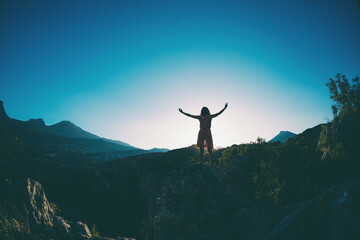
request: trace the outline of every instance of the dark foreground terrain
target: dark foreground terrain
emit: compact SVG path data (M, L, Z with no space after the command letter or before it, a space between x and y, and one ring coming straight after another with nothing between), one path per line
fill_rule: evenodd
M102 161L84 153L71 142L83 140L45 135L17 125L15 130L13 119L1 117L0 123L0 239L112 239L125 239L118 236L146 239L168 240L173 239L272 239L360 239L360 118L358 114L349 114L336 118L330 123L316 126L288 139L285 143L267 142L260 138L256 142L228 147L214 152L215 167L211 167L206 163L198 163L198 150L193 146L164 153L150 153L113 160ZM61 143L61 148L55 149L57 140ZM89 143L84 139L84 147Z

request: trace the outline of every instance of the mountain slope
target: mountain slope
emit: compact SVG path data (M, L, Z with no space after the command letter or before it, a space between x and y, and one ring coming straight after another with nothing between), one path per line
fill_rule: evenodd
M122 146L131 147L135 149L139 149L129 144L118 140L114 140L105 138L100 138L103 140L108 142L117 144Z
M96 139L100 139L100 137L86 131L69 121L62 121L58 123L47 127L47 133L50 134L54 135L70 137L77 138Z

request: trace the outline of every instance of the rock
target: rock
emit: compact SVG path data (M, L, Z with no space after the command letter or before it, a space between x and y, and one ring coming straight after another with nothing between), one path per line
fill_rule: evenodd
M122 240L131 239L122 237L114 238L93 238L87 225L79 221L74 222L65 220L63 217L55 216L54 211L51 207L47 199L43 188L40 183L32 180L28 178L26 181L24 181L13 183L10 181L6 181L0 182L0 227L2 227L2 231L0 231L0 239L27 239L46 240L50 239L57 240L84 240L91 239Z
M224 187L222 181L214 169L204 164L195 163L185 166L181 171L173 170L162 180L161 187L159 214L155 220L155 238L160 240L180 238L193 239L206 239L206 236L201 236L197 235L201 229L211 229L213 225L219 223L221 219L220 213L222 200L224 192Z
M0 191L1 193L0 204L4 206L8 204L20 211L20 214L26 214L27 221L32 225L41 225L47 227L53 227L53 222L54 212L49 203L46 197L43 189L40 183L27 179L26 181L13 183L10 181L5 181L0 183Z
M72 234L70 230L70 226L68 222L63 218L59 216L55 216L54 219L54 227L56 232L61 236L68 237L66 236L72 237Z
M71 229L75 236L76 237L80 239L90 239L91 237L91 233L87 225L79 221L77 221L71 225Z
M26 181L27 185L26 186L28 196L25 200L29 200L29 205L27 206L27 210L29 210L32 217L32 219L36 224L40 224L53 227L53 222L54 212L49 203L45 195L44 190L39 182L37 182L33 181L28 178Z

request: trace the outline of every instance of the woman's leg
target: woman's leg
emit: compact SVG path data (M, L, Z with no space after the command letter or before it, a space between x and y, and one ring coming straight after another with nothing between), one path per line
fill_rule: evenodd
M208 150L210 162L210 166L213 166L212 161L212 150L209 146Z
M204 147L200 147L200 162L203 163L204 161Z

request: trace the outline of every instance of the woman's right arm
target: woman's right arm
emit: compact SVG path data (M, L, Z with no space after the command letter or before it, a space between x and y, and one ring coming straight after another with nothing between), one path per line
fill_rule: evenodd
M182 108L179 108L179 112L180 112L185 115L187 116L195 119L199 119L199 116L192 115L183 111Z

